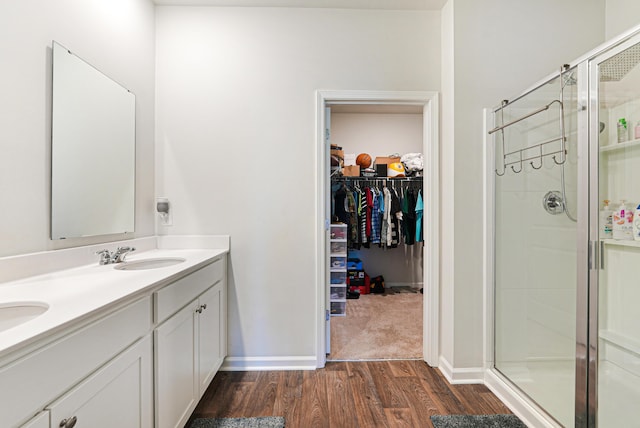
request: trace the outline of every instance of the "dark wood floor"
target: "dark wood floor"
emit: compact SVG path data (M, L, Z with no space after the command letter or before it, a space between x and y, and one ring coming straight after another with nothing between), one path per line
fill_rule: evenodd
M438 369L433 369L421 361L378 361L374 362L330 362L324 369L305 371L219 372L191 417L237 417L284 416L287 428L330 427L334 428L411 427L432 427L429 416L439 414L500 414L511 413L505 405L483 385L449 385Z

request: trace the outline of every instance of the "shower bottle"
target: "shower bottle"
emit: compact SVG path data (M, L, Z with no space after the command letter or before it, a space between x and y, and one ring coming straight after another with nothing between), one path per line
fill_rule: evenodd
M625 118L620 118L617 124L617 135L618 143L622 143L628 141L628 126Z
M633 240L633 212L626 207L625 200L622 200L619 209L614 211L612 217L612 225L613 239L622 240Z
M600 235L601 239L610 239L613 237L612 224L612 215L613 213L609 205L610 200L604 200L604 206L600 213L599 225L600 227Z
M635 214L633 220L633 239L636 241L640 241L640 204L639 204L636 209Z

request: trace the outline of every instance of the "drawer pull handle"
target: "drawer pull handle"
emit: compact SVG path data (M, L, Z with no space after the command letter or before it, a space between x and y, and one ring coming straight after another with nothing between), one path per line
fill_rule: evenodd
M203 310L207 308L207 306L208 305L204 304L201 306Z
M200 314L203 310L207 308L207 305L205 304L201 305L194 311Z
M59 427L62 428L72 428L76 425L77 421L77 417L75 416L72 417L68 419L64 419L60 422Z

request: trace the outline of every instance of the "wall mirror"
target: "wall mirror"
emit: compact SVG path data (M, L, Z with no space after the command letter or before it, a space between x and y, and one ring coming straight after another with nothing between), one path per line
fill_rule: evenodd
M53 41L52 124L51 239L60 239L130 232L134 232L135 206L135 95L71 52L63 46Z

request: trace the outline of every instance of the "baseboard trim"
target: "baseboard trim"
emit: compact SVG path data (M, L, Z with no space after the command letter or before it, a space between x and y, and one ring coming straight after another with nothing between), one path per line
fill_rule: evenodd
M484 369L479 367L465 368L455 368L449 363L447 359L442 356L440 356L438 368L450 384L480 384L484 383Z
M516 389L509 385L492 369L486 369L484 377L484 384L516 415L530 428L558 428L563 427L527 398L517 393Z
M297 357L226 357L220 371L254 371L277 370L316 370L318 366L315 356L301 356Z

